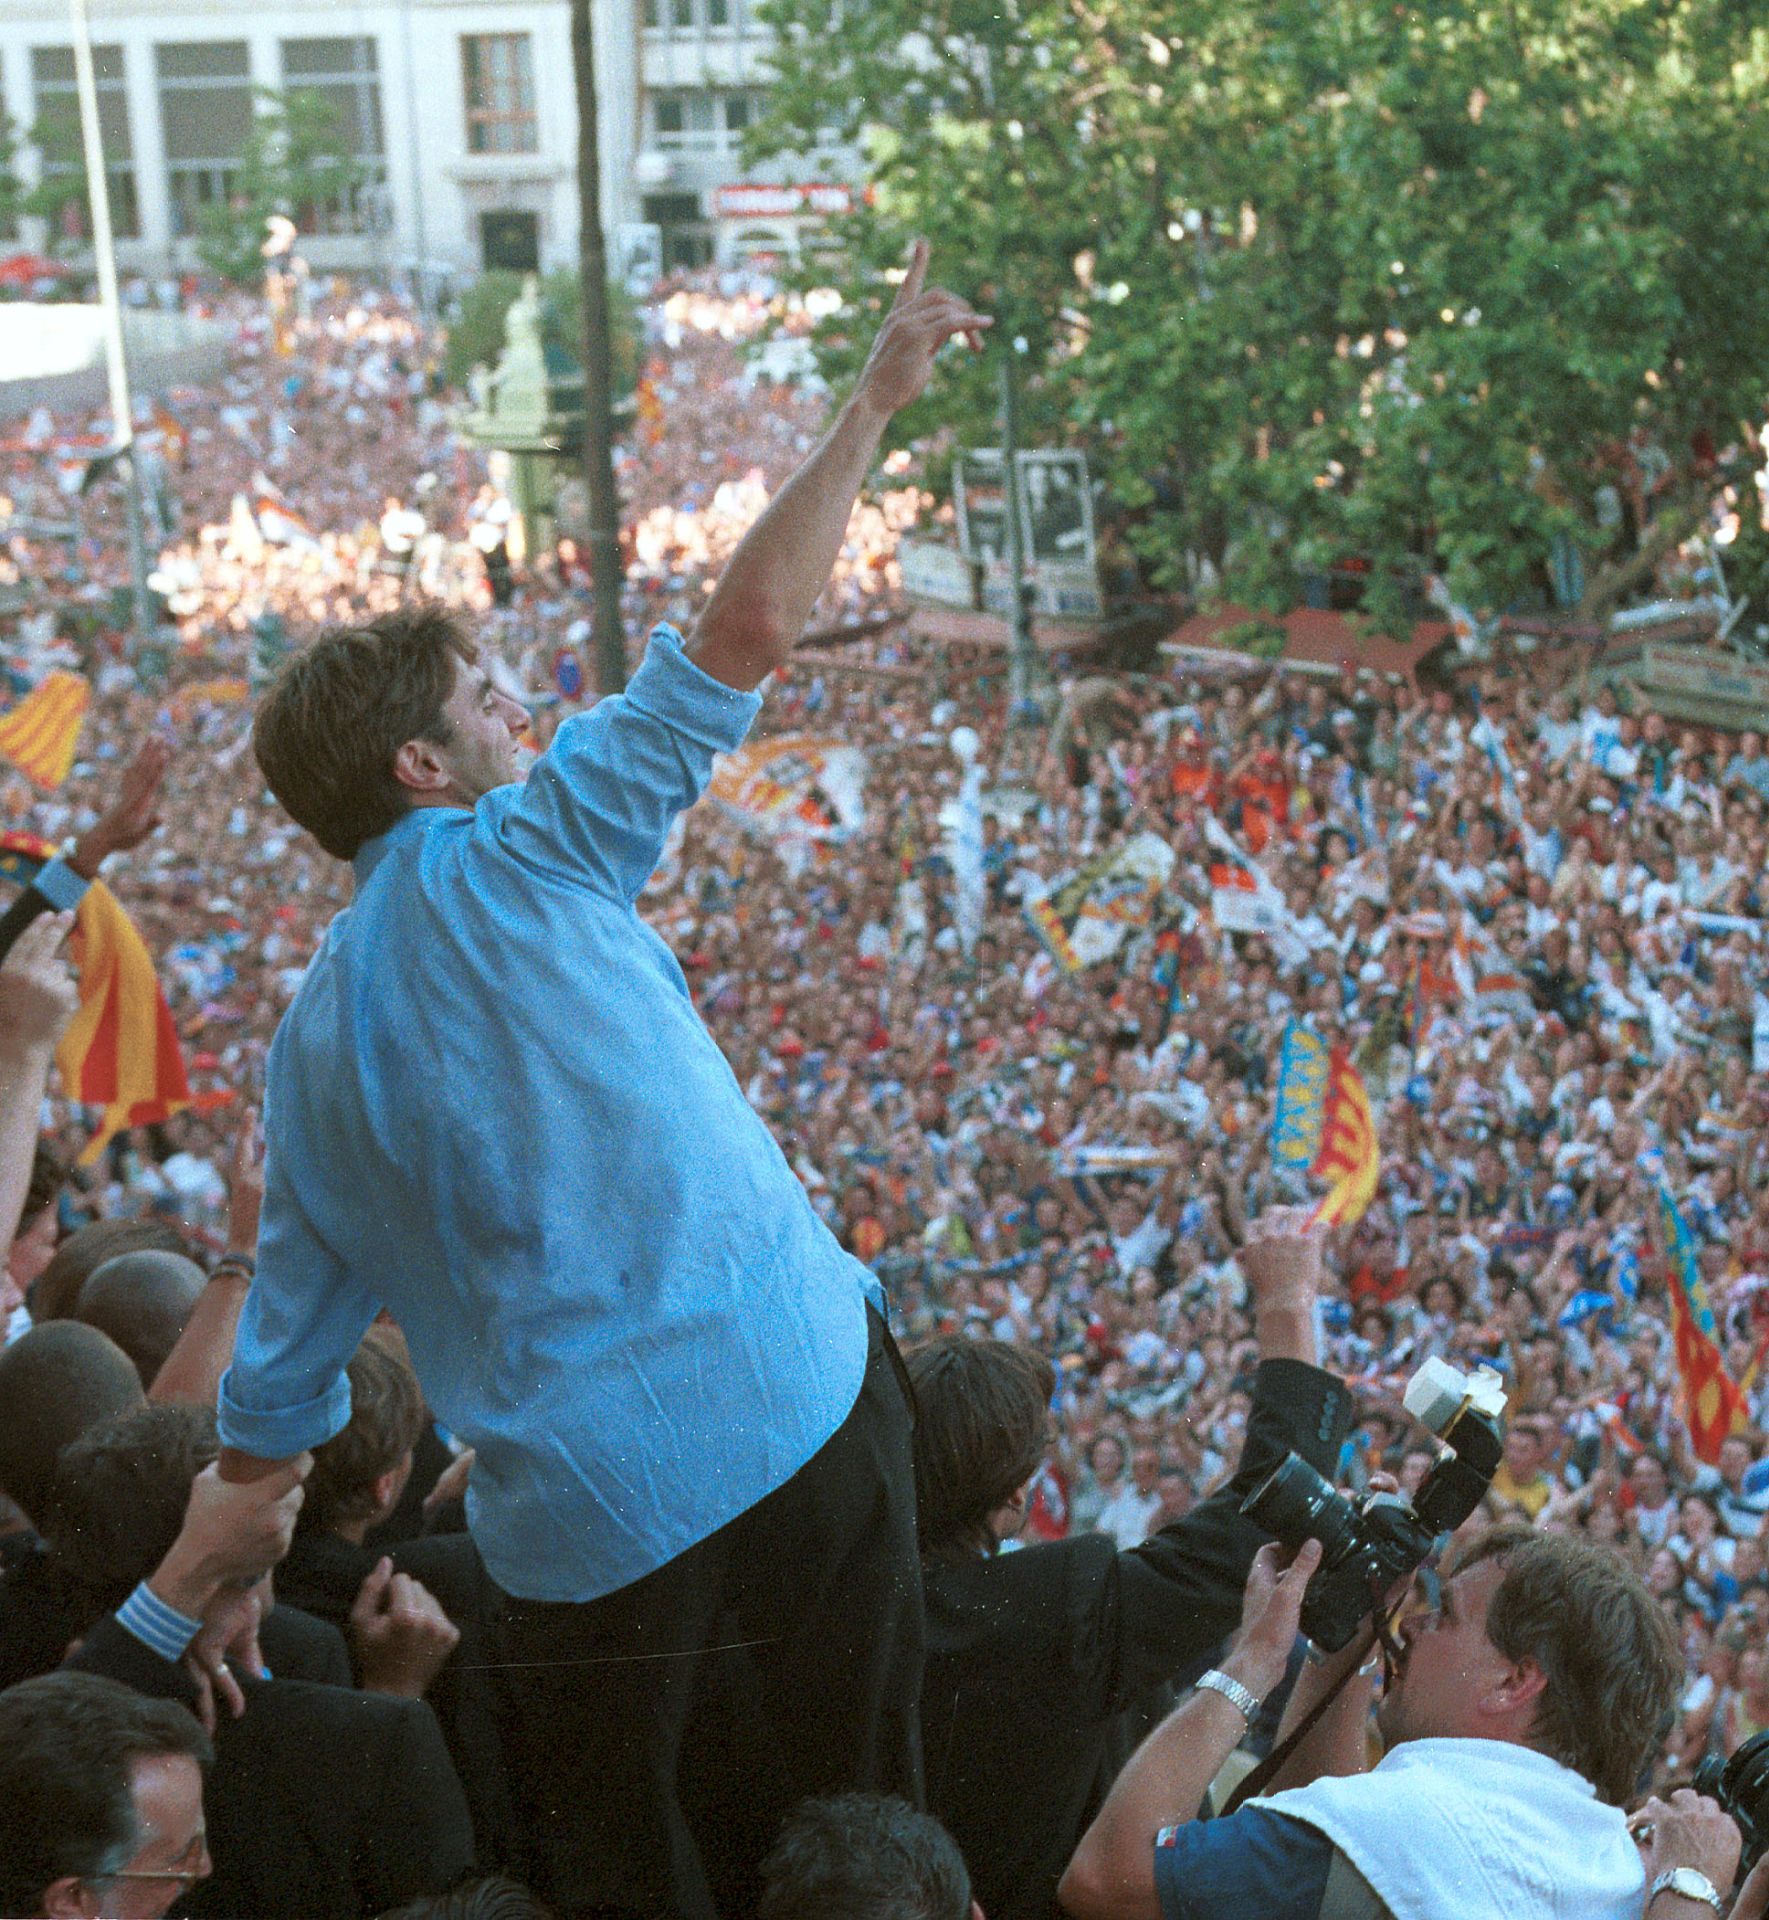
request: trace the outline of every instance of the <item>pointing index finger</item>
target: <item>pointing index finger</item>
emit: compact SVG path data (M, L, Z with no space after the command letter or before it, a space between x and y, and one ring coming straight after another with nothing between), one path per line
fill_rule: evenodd
M909 263L893 304L897 307L905 306L919 294L925 282L929 256L929 246L925 238L918 236L912 245Z

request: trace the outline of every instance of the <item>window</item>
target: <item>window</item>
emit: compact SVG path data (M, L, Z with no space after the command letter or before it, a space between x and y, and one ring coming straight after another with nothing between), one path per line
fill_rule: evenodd
M468 150L474 154L528 154L538 151L538 132L531 38L527 33L463 36L462 43Z
M715 97L708 92L676 89L657 90L649 96L648 107L655 144L660 148L681 150L714 151L720 145L722 137L715 121Z
M746 130L761 116L760 97L751 91L720 94L688 89L659 89L648 97L649 127L654 144L660 148L711 152L737 149Z
M84 192L75 188L85 178L73 50L69 47L36 47L31 52L34 124L31 136L40 153L45 186L64 180L71 190L67 201L54 213L55 222L65 238L84 239L88 232L88 209ZM113 45L93 47L100 130L105 153L112 225L116 238L131 239L140 237L139 205L134 171L122 49Z
M643 23L647 31L683 33L730 30L738 22L740 0L644 0Z
M284 89L318 94L334 112L343 135L344 149L358 166L360 179L348 196L339 195L328 205L304 211L299 223L305 231L343 233L368 231L373 225L371 210L386 205L386 172L376 40L368 37L284 40L281 45Z
M175 234L192 234L203 208L226 203L233 191L240 163L255 119L248 47L244 40L160 44L155 49L169 196Z

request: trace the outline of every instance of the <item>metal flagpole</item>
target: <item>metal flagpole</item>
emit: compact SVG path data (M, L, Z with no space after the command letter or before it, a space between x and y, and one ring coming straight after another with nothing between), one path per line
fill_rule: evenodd
M109 200L86 0L70 0L75 66L95 260L103 319L110 408L117 451L126 454L128 531L135 631L146 637L153 627L147 580L148 567L142 524L142 489L134 447L133 416L124 346Z

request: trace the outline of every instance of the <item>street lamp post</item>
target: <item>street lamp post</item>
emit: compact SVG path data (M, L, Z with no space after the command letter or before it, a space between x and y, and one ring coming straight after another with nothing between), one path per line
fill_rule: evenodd
M122 327L108 189L86 0L70 0L75 68L95 260L103 320L109 399L117 452L125 456L127 476L127 512L134 630L145 639L154 626L147 582L148 564L142 521L142 490L135 444L132 405Z

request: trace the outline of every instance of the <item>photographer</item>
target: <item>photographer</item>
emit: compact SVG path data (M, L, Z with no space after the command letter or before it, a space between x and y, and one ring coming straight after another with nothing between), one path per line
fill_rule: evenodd
M1251 1297L1261 1358L1239 1464L1222 1489L1136 1547L1119 1551L1107 1536L1088 1533L1003 1554L996 1547L1017 1530L1048 1443L1051 1367L1035 1353L1006 1343L953 1337L928 1343L907 1356L918 1408L914 1445L928 1631L923 1713L929 1807L949 1827L968 1863L979 1903L992 1920L1044 1920L1064 1864L1122 1759L1169 1702L1168 1684L1198 1669L1235 1627L1245 1573L1267 1532L1241 1513L1241 1501L1294 1447L1325 1473L1333 1471L1351 1407L1345 1387L1314 1365L1313 1307L1321 1276L1321 1234L1294 1209L1273 1209L1255 1223L1238 1257Z
M1366 1775L1370 1678L1356 1671L1277 1777L1275 1793L1214 1822L1196 1818L1207 1787L1247 1729L1237 1692L1261 1701L1282 1678L1319 1548L1311 1539L1284 1569L1277 1548L1263 1549L1247 1582L1240 1639L1220 1670L1152 1734L1129 1763L1064 1875L1060 1899L1076 1920L1338 1920L1491 1920L1531 1913L1580 1920L1638 1920L1655 1880L1673 1867L1732 1869L1703 1843L1678 1859L1667 1856L1681 1824L1668 1821L1649 1839L1650 1880L1622 1812L1674 1701L1681 1667L1666 1622L1637 1576L1607 1552L1567 1538L1503 1526L1463 1551L1433 1612L1416 1611L1401 1629L1402 1650L1376 1715L1387 1753ZM1305 1671L1286 1716L1286 1731L1348 1673L1363 1643L1355 1640L1340 1656ZM1651 1920L1696 1920L1708 1907L1668 1888L1652 1894Z

